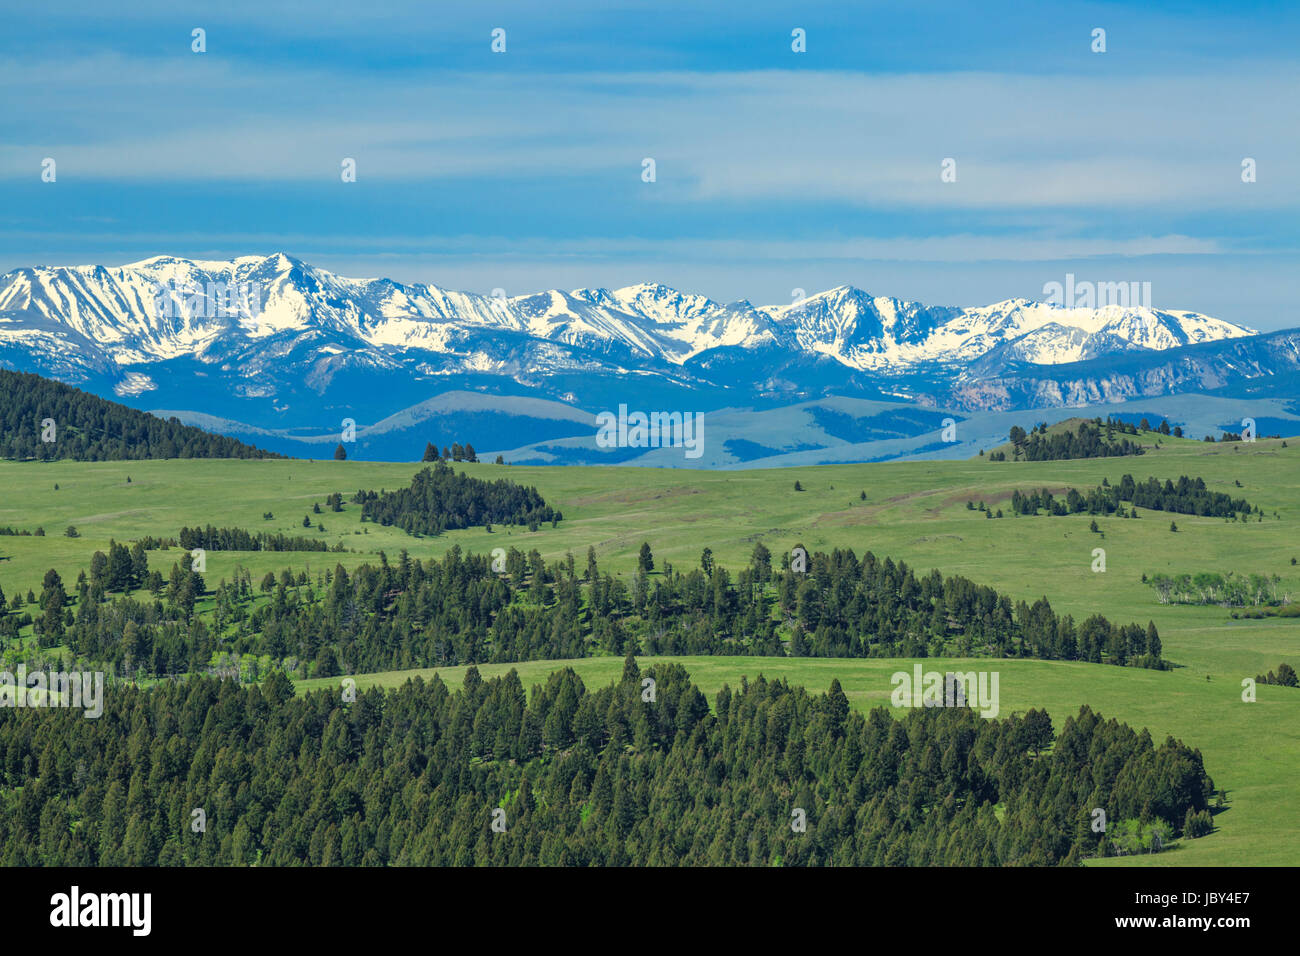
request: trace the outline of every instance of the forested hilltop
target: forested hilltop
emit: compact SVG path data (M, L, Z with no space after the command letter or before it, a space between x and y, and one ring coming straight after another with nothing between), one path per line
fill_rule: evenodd
M162 419L37 375L0 369L0 459L41 460L67 459L93 461L186 458L281 458L286 457L195 427L183 425L176 418Z
M699 568L653 572L654 558L647 544L631 585L599 568L592 550L581 573L571 558L547 565L539 553L510 549L496 559L451 548L443 559L413 560L404 551L395 565L381 553L379 564L307 574L286 571L256 583L244 569L211 591L185 551L166 577L150 563L171 560L167 552L146 552L138 541L130 554L123 544L91 559L91 576L80 576L73 601L56 571L49 571L30 611L18 593L0 618L0 633L13 638L30 622L40 649L67 648L76 659L106 665L112 674L143 677L183 674L236 665L249 680L276 669L304 678L447 665L645 653L814 657L901 657L986 656L1071 660L1164 669L1161 640L1154 624L1118 624L1096 613L1079 622L1055 613L1045 597L1029 604L960 576L918 575L904 563L842 549L808 556L808 570L774 569L767 547L755 545L751 564L734 575L705 552ZM214 610L196 614L198 600L212 592Z
M457 472L444 461L439 460L430 468L423 469L414 476L410 487L390 492L359 490L351 500L362 505L363 520L394 526L412 534L436 535L446 530L496 524L525 525L534 531L544 522L554 525L563 517L545 502L535 488L522 486L506 479L485 480Z
M1063 516L1069 514L1112 515L1136 517L1138 507L1187 515L1221 517L1244 520L1256 513L1262 516L1263 511L1243 498L1233 498L1227 493L1209 491L1203 478L1180 476L1177 483L1167 479L1163 485L1153 476L1140 484L1135 482L1132 475L1124 474L1119 485L1112 485L1104 478L1102 484L1085 493L1073 488L1067 489L1061 499L1047 488L1021 493L1018 489L1012 492L1011 508L1012 514L1036 516L1043 509L1048 515ZM1132 511L1126 512L1123 507L1124 502L1132 504ZM968 508L974 508L973 502L968 502Z
M486 682L472 668L454 693L437 677L388 691L370 689L349 703L335 690L295 697L289 680L274 674L258 688L208 678L110 690L99 720L66 709L6 708L0 714L0 863L7 865L763 865L1073 865L1088 857L1201 835L1211 826L1206 801L1213 787L1199 752L1171 738L1157 747L1148 736L1084 708L1055 734L1046 712L986 720L967 708L916 708L896 721L884 707L856 713L836 681L823 696L763 678L718 692L713 710L679 664L642 671L629 657L619 682L592 692L569 668L555 673L529 697L515 672ZM1105 833L1093 832L1098 808L1110 820Z
M1051 433L1046 422L1038 423L1027 433L1019 425L1010 429L1009 438L1013 460L1040 461L1142 455L1145 451L1141 443L1122 436L1140 434L1138 427L1110 417L1103 423L1099 417L1091 421L1081 421L1072 429L1067 421L1065 429ZM996 450L989 455L989 461L1007 461L1007 450ZM1164 422L1165 435L1168 427Z

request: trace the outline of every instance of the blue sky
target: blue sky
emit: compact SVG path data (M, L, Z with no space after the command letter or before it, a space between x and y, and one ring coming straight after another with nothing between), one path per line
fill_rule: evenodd
M233 0L218 5L165 2L33 4L7 13L0 48L5 133L0 139L0 270L28 264L119 264L162 253L208 258L283 251L348 275L393 277L485 292L662 282L723 299L780 302L842 283L935 304L977 305L1015 296L1042 298L1042 286L1071 272L1081 279L1151 282L1154 306L1198 310L1263 329L1295 327L1300 165L1300 12L1294 4L766 3L297 3ZM192 28L206 29L207 53L191 53ZM340 181L343 158L357 160L357 183ZM956 160L957 182L940 182L941 161ZM1241 182L1243 158L1257 161L1257 182ZM491 52L491 31L506 29L506 53ZM807 53L791 51L793 28L806 30ZM41 182L43 158L56 160L57 182ZM1106 30L1106 53L1091 52L1093 29ZM641 181L644 158L656 160L656 182Z

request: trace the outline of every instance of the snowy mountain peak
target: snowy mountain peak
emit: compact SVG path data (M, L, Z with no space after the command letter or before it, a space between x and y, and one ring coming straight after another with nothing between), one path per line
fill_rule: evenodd
M488 296L384 279L350 279L316 268L282 251L224 261L193 260L163 255L122 266L24 267L0 277L0 360L37 355L41 367L68 368L71 380L112 368L138 391L152 364L184 358L257 376L260 370L299 370L308 383L350 367L395 368L507 375L524 384L539 375L595 368L670 371L723 350L776 350L812 361L830 360L850 370L897 377L926 367L964 367L976 360L1052 365L1126 351L1158 350L1255 334L1250 329L1194 312L1111 305L1091 310L1018 298L972 308L934 306L870 293L847 284L780 305L725 304L662 284Z

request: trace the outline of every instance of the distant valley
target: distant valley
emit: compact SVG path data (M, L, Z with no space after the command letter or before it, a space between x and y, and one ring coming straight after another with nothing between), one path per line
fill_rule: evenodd
M282 254L212 262L160 257L121 267L22 268L0 277L0 367L36 372L130 405L286 454L325 458L349 421L355 424L355 455L378 460L412 460L431 442L473 441L478 451L533 465L603 463L730 468L972 455L1005 437L1008 424L1085 414L1168 418L1198 435L1256 419L1261 432L1300 432L1296 388L1300 381L1300 329L1264 333L1194 312L1121 305L1079 308L1015 299L977 308L929 306L840 287L784 305L725 303L658 285L487 296L383 279L348 279ZM689 460L674 448L599 447L595 415L628 403L639 409L705 413L705 454ZM955 441L939 438L946 418L958 424Z

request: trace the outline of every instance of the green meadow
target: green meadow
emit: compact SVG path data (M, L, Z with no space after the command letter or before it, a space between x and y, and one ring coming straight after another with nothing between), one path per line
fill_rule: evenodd
M1084 704L1162 739L1171 734L1200 749L1215 784L1228 790L1229 808L1215 816L1216 832L1154 857L1111 859L1101 865L1284 865L1300 860L1293 843L1300 831L1300 689L1259 686L1257 703L1243 703L1241 681L1286 662L1300 666L1300 618L1242 619L1226 608L1161 605L1142 575L1208 572L1277 574L1294 601L1300 593L1300 440L1223 444L1161 438L1162 447L1138 457L1033 463L966 461L883 463L732 472L456 465L480 477L502 477L533 486L565 516L557 527L473 529L423 539L360 521L359 508L345 502L357 490L402 487L422 465L323 461L0 462L0 527L46 531L45 537L0 536L0 584L6 595L40 589L41 576L53 566L70 589L95 550L106 550L110 538L175 537L181 525L211 525L316 537L346 552L209 552L205 577L213 584L242 566L258 576L287 567L311 572L376 560L378 551L428 558L455 546L474 552L514 546L555 560L571 552L581 567L590 546L604 569L630 574L642 541L652 547L657 569L694 567L707 545L718 563L738 568L760 540L777 556L799 543L810 551L847 548L971 578L1030 602L1045 595L1059 612L1157 624L1171 672L1074 663L995 660L925 662L933 669L995 670L1000 674L1001 714L1045 706L1058 724ZM1088 515L988 518L966 502L1006 511L1013 490L1090 488L1128 473L1138 480L1202 476L1210 488L1244 498L1265 511L1264 519L1241 522L1141 510L1139 519L1099 517L1093 534ZM859 708L889 703L891 673L911 670L913 660L680 658L706 693L760 673L823 691L834 676ZM517 668L528 687L559 666L573 666L589 685L613 681L622 661L600 659L479 666L485 676ZM417 671L357 676L360 686L399 684ZM180 551L149 551L150 566L167 574ZM330 513L323 502L332 491L344 494L344 512ZM464 668L444 668L443 680L460 681ZM1098 572L1096 549L1104 550L1105 572Z
M999 717L1034 707L1046 708L1057 727L1085 703L1103 716L1148 729L1155 744L1172 735L1200 748L1216 786L1228 790L1229 807L1215 816L1216 832L1204 838L1180 841L1176 851L1149 857L1108 858L1100 865L1294 865L1298 857L1292 839L1300 829L1300 811L1293 796L1300 790L1300 690L1260 685L1256 704L1242 704L1240 684L1213 680L1181 671L1163 672L1067 662L973 659L891 659L871 660L697 657L639 658L643 672L657 661L675 661L686 667L699 687L711 698L725 683L736 687L743 677L787 680L821 693L837 678L853 706L862 709L890 705L891 675L920 663L926 670L995 671L999 674ZM603 686L619 679L623 661L611 658L588 659L476 665L484 677L500 676L515 668L528 689L541 684L556 667L572 667L589 687ZM463 680L466 666L357 675L358 688L398 686L416 674L428 679L436 674L453 688ZM340 685L338 678L297 682L300 691Z

